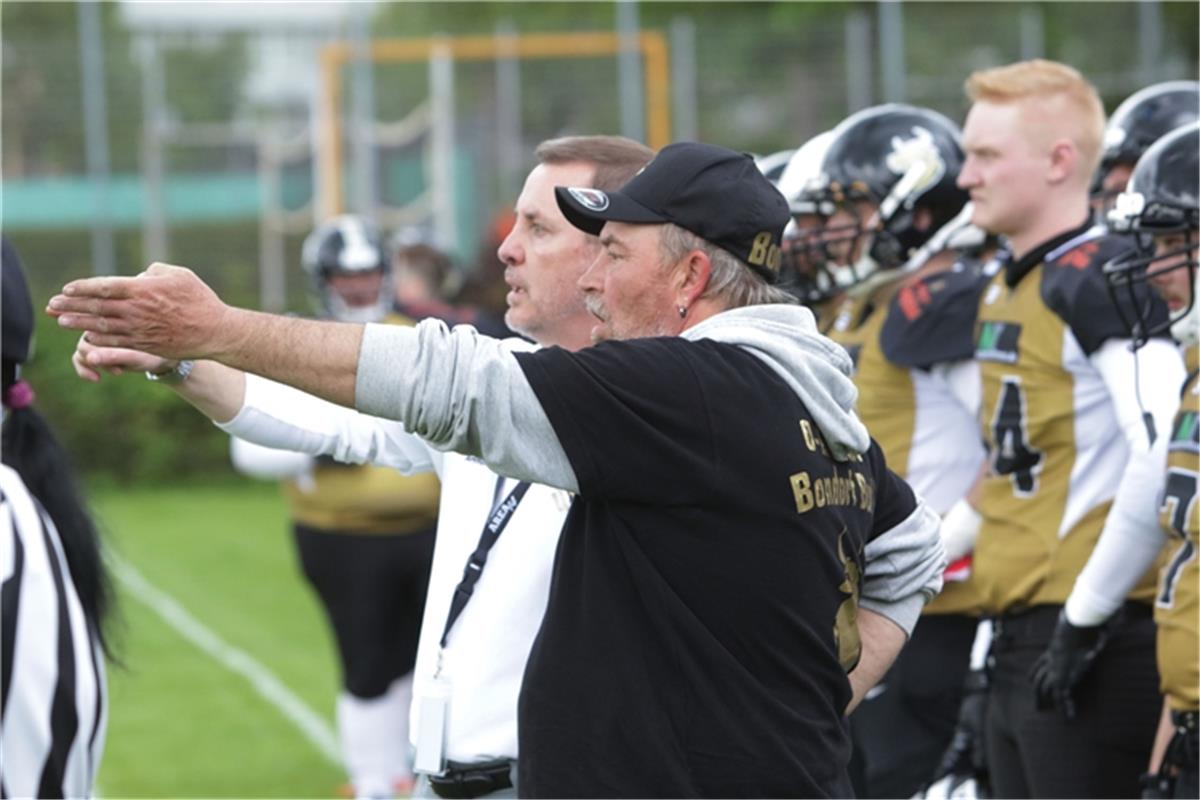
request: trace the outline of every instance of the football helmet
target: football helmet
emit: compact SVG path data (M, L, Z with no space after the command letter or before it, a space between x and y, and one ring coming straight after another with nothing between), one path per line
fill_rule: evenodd
M302 265L309 278L310 292L316 312L323 316L346 322L378 322L390 311L392 303L391 280L387 257L378 228L368 221L355 215L341 215L323 222L305 239L302 249ZM379 274L378 292L358 288L352 293L339 292L332 284L337 276L362 276Z
M1170 131L1200 119L1200 83L1186 79L1155 84L1136 92L1120 104L1109 119L1105 129L1101 168L1102 175L1118 163L1134 164L1154 142Z
M901 104L886 104L859 111L837 126L821 167L823 191L827 200L854 215L854 223L825 228L825 244L840 253L829 267L839 287L865 292L904 273L905 264L924 243L960 213L969 196L955 183L964 161L960 130L952 121L932 110ZM858 201L867 201L875 211L863 218L858 212ZM918 215L923 210L929 215L928 224L918 228Z
M1133 171L1126 191L1120 195L1108 221L1113 231L1137 233L1139 246L1129 254L1114 259L1104 266L1104 272L1113 301L1136 346L1143 344L1151 337L1168 329L1178 341L1194 345L1200 337L1200 315L1197 311L1197 249L1200 245L1200 121L1166 134L1146 150ZM1191 291L1187 304L1162 319L1155 319L1156 304L1144 284L1156 277L1180 269L1187 269ZM1158 252L1152 238L1179 233L1178 245L1167 252Z
M755 165L764 176L774 185L778 186L779 180L791 157L796 152L792 149L786 149L762 156L755 156Z
M837 294L840 290L826 269L827 254L821 238L825 221L834 209L822 191L821 165L833 137L832 131L826 131L810 139L792 154L776 186L787 200L792 217L783 233L781 283L807 306L822 302Z

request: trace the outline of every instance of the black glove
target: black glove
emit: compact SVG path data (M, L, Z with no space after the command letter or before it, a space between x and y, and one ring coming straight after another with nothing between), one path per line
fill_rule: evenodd
M1175 796L1174 787L1175 781L1174 777L1161 773L1145 773L1138 778L1141 789L1140 797L1144 800L1157 800L1173 798Z
M987 767L984 730L986 717L988 693L988 679L985 670L973 670L968 675L954 733L950 744L944 753L924 796L952 796L960 786L970 780L974 780L981 797L986 793Z
M1107 642L1110 628L1117 616L1098 626L1075 626L1066 619L1065 610L1060 614L1050 641L1046 649L1038 658L1030 670L1030 676L1034 689L1038 709L1042 710L1057 706L1068 720L1074 719L1076 712L1073 695L1073 690L1086 673Z

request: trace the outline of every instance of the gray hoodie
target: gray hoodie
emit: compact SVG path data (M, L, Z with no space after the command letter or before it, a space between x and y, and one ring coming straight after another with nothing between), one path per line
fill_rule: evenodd
M414 328L367 324L359 359L356 387L356 407L362 412L396 420L438 449L478 456L497 473L577 492L578 480L550 423L512 352L511 344L481 335L466 325L451 330L438 320L425 320ZM805 404L838 458L868 450L869 435L853 411L857 392L849 376L853 365L844 349L818 333L811 313L798 305L751 306L720 313L686 330L682 337L693 340L705 338L746 348L775 371ZM921 501L906 521L868 543L861 603L910 631L924 603L940 590L944 556L938 532L939 518Z

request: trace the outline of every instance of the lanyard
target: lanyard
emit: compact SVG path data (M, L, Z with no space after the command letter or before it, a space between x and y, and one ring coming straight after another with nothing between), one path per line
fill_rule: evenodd
M504 477L500 476L497 480L492 511L483 528L479 542L474 552L469 556L462 579L455 589L444 630L439 643L440 650L445 648L450 630L472 596L476 584L481 576L489 552L507 526L530 485L527 481L520 481L502 502L497 502L504 484Z

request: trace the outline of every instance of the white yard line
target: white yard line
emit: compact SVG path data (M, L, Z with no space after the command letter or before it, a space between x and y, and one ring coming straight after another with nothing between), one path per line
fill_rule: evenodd
M287 688L273 673L245 652L225 642L200 622L172 597L149 583L133 566L110 551L108 559L116 576L129 592L156 614L171 628L215 660L247 680L257 693L295 725L303 736L329 761L337 766L342 763L335 731L324 719Z

